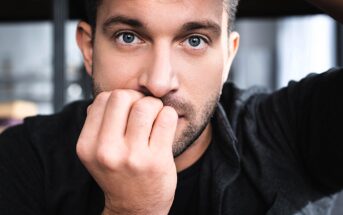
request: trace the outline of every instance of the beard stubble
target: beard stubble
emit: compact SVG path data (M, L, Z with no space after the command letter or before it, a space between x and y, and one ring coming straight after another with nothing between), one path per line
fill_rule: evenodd
M192 104L183 100L174 97L170 95L165 96L160 98L164 106L170 106L174 108L178 113L182 110L182 114L187 122L186 127L180 132L182 133L176 135L173 143L172 150L174 158L178 157L180 155L188 149L199 137L210 122L216 108L219 100L220 94L219 92L214 92L207 100L197 113L196 110ZM97 83L92 77L93 91L93 96L94 98L103 91L99 83Z

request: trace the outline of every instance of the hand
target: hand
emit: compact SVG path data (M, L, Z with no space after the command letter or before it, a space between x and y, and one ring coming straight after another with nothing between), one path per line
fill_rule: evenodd
M151 97L145 97L136 91L128 90L116 90L112 92L104 92L98 95L93 103L88 109L88 114L77 144L77 153L80 159L102 189L105 195L105 205L104 214L167 214L171 206L175 193L177 177L176 169L172 152L172 146L174 139L178 117L176 111L170 107L164 106L161 100Z

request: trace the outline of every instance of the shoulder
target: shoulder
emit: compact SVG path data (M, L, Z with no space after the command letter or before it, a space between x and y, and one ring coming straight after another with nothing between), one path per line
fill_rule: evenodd
M224 109L227 116L234 130L239 119L239 116L248 109L254 109L261 100L265 97L271 93L265 88L256 86L246 89L242 89L238 88L235 84L231 82L227 82L223 87L222 94L220 99L220 103Z
M84 201L88 201L88 195L85 195L85 190L90 191L100 199L98 188L87 171L79 160L76 151L76 147L77 140L85 119L87 106L91 102L76 102L65 107L61 112L51 115L32 117L25 119L24 123L18 126L10 128L0 135L0 175L5 175L5 177L1 177L1 183L10 188L5 190L5 193L1 193L1 184L0 186L0 195L5 195L12 201L9 196L13 194L15 200L25 206L27 205L32 206L32 201L37 201L39 209L44 208L50 211L61 210L60 202L64 196L70 196L69 203L63 206L62 210L76 207L84 205ZM26 195L15 196L19 193L22 193Z
M74 136L73 133L79 133L83 125L86 115L86 109L90 102L88 101L80 101L69 104L63 110L55 114L49 115L40 115L35 117L25 118L24 125L30 134L32 139L35 140L45 138L57 138L58 136L62 136L67 137Z
M246 89L240 89L233 83L229 82L224 85L220 102L224 108L231 123L235 124L238 116L244 112L247 116L254 115L258 112L262 115L261 108L266 109L265 113L277 109L277 107L285 108L289 103L300 103L305 99L320 97L317 95L322 95L322 97L329 96L333 94L339 94L342 92L343 80L343 68L332 68L325 72L320 74L311 74L299 81L290 81L287 86L272 92L262 87L253 87Z
M49 152L56 149L71 148L75 148L76 142L83 125L86 115L86 109L90 102L88 101L79 101L66 106L63 110L55 114L49 115L40 115L33 117L26 118L22 124L5 130L0 136L0 141L3 146L14 147L29 148L35 152L40 157L46 157Z
M26 118L24 121L24 125L31 131L34 133L40 132L39 133L47 132L48 133L53 132L55 133L62 129L73 128L78 127L82 125L86 116L86 112L87 106L91 103L88 101L78 101L68 105L64 107L62 111L51 115L40 115L33 117Z

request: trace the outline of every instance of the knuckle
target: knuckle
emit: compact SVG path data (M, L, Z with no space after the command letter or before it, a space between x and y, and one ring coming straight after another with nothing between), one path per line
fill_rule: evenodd
M135 172L140 170L141 168L141 167L137 158L131 157L127 159L125 163L126 170L127 168L130 171Z
M157 124L161 127L165 127L168 128L173 123L177 120L178 116L176 112L173 108L169 107L164 107L159 116L159 124Z
M131 97L129 93L127 91L123 90L118 89L120 90L114 90L111 94L111 100L118 101L126 101L130 100L130 96Z
M102 92L96 96L94 104L95 103L97 105L105 104L107 101L110 94L109 92Z
M162 109L163 105L163 102L159 99L158 99L151 97L146 97L146 101L147 99L150 104L151 102L151 105L160 109Z
M76 152L78 156L81 159L79 160L86 161L90 159L90 158L88 154L89 154L89 150L88 149L83 142L81 142L79 141L76 146Z
M171 106L167 106L165 107L164 108L164 113L166 116L166 118L170 119L174 118L174 119L178 117L178 115L174 108L170 107Z
M95 155L95 159L99 167L103 168L105 170L113 172L121 170L126 162L127 152L127 150L122 148L123 147L116 148L116 150L111 149L113 148L108 148L108 146L99 144L101 145L97 148Z
M132 156L128 156L125 163L125 168L132 172L143 172L147 170L148 169L148 165L146 161L142 160L139 156L135 156L131 155Z
M133 104L132 109L133 113L137 114L138 115L144 115L149 112L151 108L149 103L142 99L140 100L139 100Z
M136 97L137 95L132 92L133 91L119 89L117 90L112 91L111 95L109 99L109 101L110 105L115 106L121 104L130 104L130 105L137 99Z
M163 106L163 104L161 100L151 97L144 97L133 104L132 109L134 111L139 114L145 114L155 112L161 110Z
M102 167L106 169L112 170L113 171L118 169L120 165L120 163L117 155L110 154L108 150L100 148L97 152L96 155L96 160L98 164Z
M98 163L102 166L107 166L109 162L109 158L107 154L102 151L104 150L98 150L96 154L96 159Z

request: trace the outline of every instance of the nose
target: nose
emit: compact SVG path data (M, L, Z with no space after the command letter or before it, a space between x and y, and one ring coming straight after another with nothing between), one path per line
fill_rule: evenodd
M158 98L161 98L169 93L174 92L178 89L179 85L176 72L173 68L172 59L171 48L167 44L163 45L164 44L156 45L151 54L149 62L146 62L148 66L144 68L146 69L141 74L139 78L139 86L144 93Z

